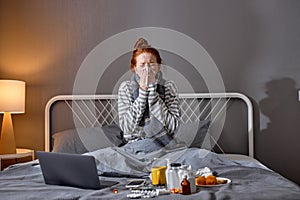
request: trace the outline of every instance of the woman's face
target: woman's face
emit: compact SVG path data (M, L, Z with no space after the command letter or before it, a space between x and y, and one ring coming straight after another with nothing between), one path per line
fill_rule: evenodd
M136 62L135 71L139 76L140 71L144 70L146 66L148 66L150 71L155 74L160 70L160 67L155 56L150 53L145 53L147 52L143 53L142 53L136 57Z

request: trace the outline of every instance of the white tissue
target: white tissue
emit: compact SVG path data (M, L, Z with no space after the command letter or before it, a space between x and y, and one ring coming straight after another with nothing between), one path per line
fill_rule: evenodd
M148 64L145 68L146 72L146 86L148 86L148 80L149 72L149 68Z
M201 168L196 171L196 176L203 176L207 177L208 175L212 175L213 173L211 169L207 167L203 167L205 168Z

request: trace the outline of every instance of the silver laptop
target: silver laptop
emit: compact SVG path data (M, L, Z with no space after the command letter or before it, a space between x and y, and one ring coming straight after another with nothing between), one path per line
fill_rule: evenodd
M37 151L37 154L45 182L47 184L55 185L76 187L86 189L100 189L112 186L119 182L107 181L103 181L99 179L96 165L95 158L92 156L77 154L58 153Z

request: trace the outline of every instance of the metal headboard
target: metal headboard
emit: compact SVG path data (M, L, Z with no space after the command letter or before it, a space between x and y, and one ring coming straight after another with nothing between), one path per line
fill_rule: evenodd
M92 127L108 125L114 123L118 124L117 95L59 95L50 99L47 103L45 109L45 151L50 151L51 131L51 109L54 103L63 101L72 112L74 120L76 120L76 127ZM181 93L179 96L181 112L181 122L184 123L192 122L210 118L212 122L221 117L226 115L226 108L230 100L235 99L243 100L247 108L248 143L248 153L250 157L254 157L253 119L253 109L252 104L249 98L243 94L239 93ZM214 142L218 145L216 141Z

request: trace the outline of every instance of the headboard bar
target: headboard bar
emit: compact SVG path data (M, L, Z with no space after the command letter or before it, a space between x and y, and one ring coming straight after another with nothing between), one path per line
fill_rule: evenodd
M117 112L117 95L105 94L99 95L59 95L52 98L47 102L45 109L45 151L50 151L51 129L51 108L55 102L64 101L72 112L81 125L82 127L95 126L101 126L104 124L110 124L114 122L118 123ZM184 122L191 122L196 120L206 119L213 115L212 122L214 121L223 114L228 103L232 99L240 99L246 104L247 110L248 141L248 153L250 157L254 157L254 147L253 124L253 107L249 98L243 94L239 93L179 93L180 106L182 107L182 116L181 120Z

